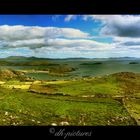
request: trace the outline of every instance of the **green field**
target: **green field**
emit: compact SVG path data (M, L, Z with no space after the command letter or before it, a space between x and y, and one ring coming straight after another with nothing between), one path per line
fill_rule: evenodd
M117 126L140 125L140 60L132 58L108 59L63 59L57 60L53 59L49 59L18 57L10 57L8 58L0 59L0 125L76 125L81 126L88 125L92 126L103 125L103 126L110 125Z

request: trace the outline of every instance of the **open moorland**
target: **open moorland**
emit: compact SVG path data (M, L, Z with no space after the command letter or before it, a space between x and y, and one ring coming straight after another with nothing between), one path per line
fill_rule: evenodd
M12 57L2 58L0 60L0 125L64 125L76 125L81 126L88 125L95 126L100 125L104 126L109 125L117 126L140 125L140 59L126 57L122 58L94 59L79 58L57 59L50 59L31 57L10 56Z

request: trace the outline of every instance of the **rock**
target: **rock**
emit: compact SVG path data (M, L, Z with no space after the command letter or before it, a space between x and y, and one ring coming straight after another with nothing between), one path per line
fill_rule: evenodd
M69 123L65 121L66 122L61 122L60 125L69 125Z
M42 122L38 121L37 121L38 124Z
M10 117L12 120L14 118L11 114Z
M123 121L124 119L125 118L120 118L120 121Z
M30 121L35 122L35 120L33 119Z
M140 118L138 118L138 121L140 121Z
M84 95L81 97L87 98L89 96Z
M12 125L16 125L15 121Z
M111 119L112 122L115 122L115 119Z
M8 114L8 112L5 112L6 117Z
M50 124L53 126L57 126L57 124L55 123Z
M91 97L95 97L95 95L91 95Z

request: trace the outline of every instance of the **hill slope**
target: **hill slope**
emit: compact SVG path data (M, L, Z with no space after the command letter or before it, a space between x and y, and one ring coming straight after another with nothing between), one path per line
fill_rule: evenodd
M25 76L24 72L16 71L17 70L5 69L0 69L0 80L3 80L1 81L6 80L15 80L24 81L28 81L32 79L30 78Z

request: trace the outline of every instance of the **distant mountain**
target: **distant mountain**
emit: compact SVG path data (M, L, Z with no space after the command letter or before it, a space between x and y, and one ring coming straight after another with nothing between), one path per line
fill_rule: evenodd
M42 58L38 58L33 56L31 57L19 56L10 56L4 59L13 59L11 60L17 59L15 60L20 59L44 59Z
M0 60L86 60L91 58L81 58L83 57L79 58L40 58L32 56L32 57L16 56L10 56L6 58L0 58Z
M136 59L140 59L140 58L132 57L111 57L108 59L115 59L120 60L118 59L123 60L131 60Z
M79 58L63 58L60 60L87 60L91 58L89 58L77 57Z
M20 56L10 56L6 58L3 59L17 60L18 59L26 59L28 57Z
M33 57L34 56L30 57L18 56L10 56L6 58L0 58L0 60L6 60L4 61L9 60L49 60L47 58L43 58Z
M10 56L6 58L0 58L0 60L80 60L78 61L83 60L96 60L94 61L98 60L96 61L100 60L98 61L112 60L139 60L140 58L130 57L117 57L103 58L89 58L79 57L75 58L77 57L73 58L41 58L32 56L32 57L18 56Z

